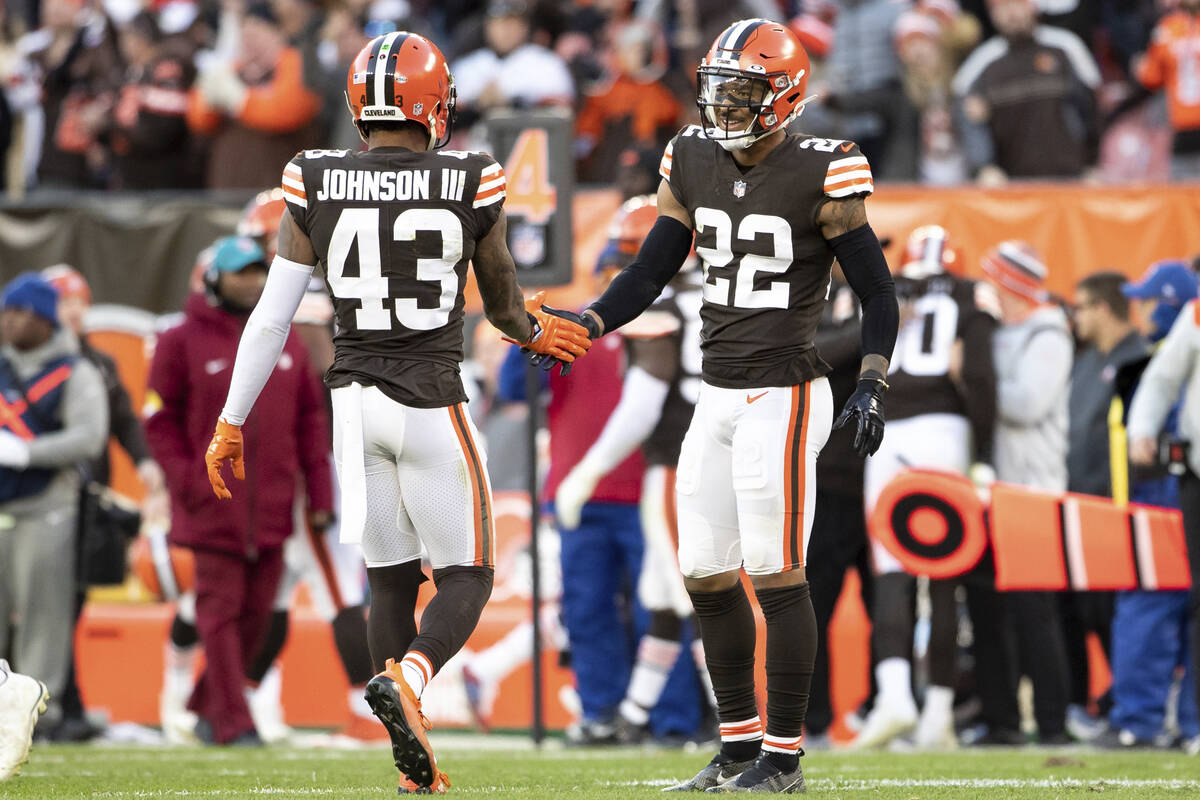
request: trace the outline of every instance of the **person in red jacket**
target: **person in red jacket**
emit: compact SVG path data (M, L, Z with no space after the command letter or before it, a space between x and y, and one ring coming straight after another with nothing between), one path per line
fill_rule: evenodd
M248 237L228 237L213 244L213 260L204 277L205 291L189 296L181 322L160 334L150 371L146 433L155 456L165 472L172 508L171 543L194 550L196 575L196 625L205 649L206 665L187 706L198 715L197 737L215 743L256 744L260 742L243 694L246 666L260 648L283 566L282 545L292 530L292 509L300 477L306 486L310 524L322 530L332 522L332 488L329 467L329 434L321 384L311 368L305 347L295 335L288 336L281 358L265 386L258 412L250 415L245 426L255 433L250 441L269 449L270 457L249 457L246 478L248 489L231 502L220 502L209 487L203 462L211 420L223 407L241 332L266 283L267 265L264 251Z

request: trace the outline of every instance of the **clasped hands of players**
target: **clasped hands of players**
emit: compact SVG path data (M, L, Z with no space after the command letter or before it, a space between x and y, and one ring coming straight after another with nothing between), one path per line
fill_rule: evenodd
M576 358L584 355L590 347L593 339L601 334L595 320L566 310L549 307L542 303L546 292L539 292L525 302L525 309L530 318L532 333L528 342L519 342L509 337L503 337L505 341L522 346L521 350L531 362L547 372L556 365L560 365L560 374L565 376L569 373Z
M853 418L856 424L853 446L859 457L866 457L875 453L883 438L885 420L883 410L883 398L888 386L883 376L871 370L867 370L861 374L855 391L847 401L841 413L833 425L833 429L839 429Z

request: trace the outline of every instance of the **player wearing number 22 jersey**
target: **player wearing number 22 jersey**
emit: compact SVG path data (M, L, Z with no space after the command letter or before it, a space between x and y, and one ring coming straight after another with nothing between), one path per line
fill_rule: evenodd
M439 150L451 136L455 97L452 77L439 48L419 35L396 31L373 39L358 54L347 75L347 101L368 151L305 151L284 166L281 189L287 206L280 225L278 249L263 296L249 320L239 348L227 401L206 457L210 480L218 496L230 496L221 474L222 462L232 460L235 477L241 477L241 425L269 374L315 266L321 265L336 313L335 358L325 377L333 398L335 459L342 495L342 539L361 542L372 593L367 637L377 674L368 684L365 698L390 735L402 791L444 791L449 782L437 765L425 734L429 724L419 710L422 689L469 637L493 586L494 534L486 457L466 410L458 368L462 358L463 289L472 263L489 320L508 337L532 351L568 364L591 345L584 327L543 311L539 297L523 303L506 239L504 172L489 155ZM424 612L419 634L414 621L422 548L428 553L437 591Z
M687 127L672 140L662 159L657 219L634 261L581 316L593 338L633 320L656 298L683 262L693 242L703 265L702 382L693 418L682 445L676 481L679 562L699 625L718 708L723 747L709 765L676 789L724 792L796 792L805 789L798 756L818 633L805 574L804 553L815 501L815 462L832 422L832 397L813 340L836 256L863 306L863 359L858 386L837 423L854 420L859 454L873 453L882 438L884 381L897 330L898 312L891 275L865 215L864 198L873 188L869 165L854 143L790 134L784 129L803 109L810 62L800 43L786 26L758 18L736 22L719 35L697 70L702 127ZM755 622L738 573L743 568L749 575L766 620L767 719L764 727L757 713L754 679Z

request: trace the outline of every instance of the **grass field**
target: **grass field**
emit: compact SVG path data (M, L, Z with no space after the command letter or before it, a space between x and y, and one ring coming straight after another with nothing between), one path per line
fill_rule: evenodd
M0 797L52 800L83 798L376 798L394 797L396 779L388 751L279 748L252 750L87 746L36 746L21 775L0 786ZM1174 753L1111 754L1082 749L1032 750L970 750L944 755L824 752L812 753L803 760L810 794L850 800L920 800L940 798L1000 799L1104 798L1200 798L1200 758ZM453 781L452 794L545 800L661 797L662 786L691 775L705 763L709 754L676 750L571 750L552 745L538 752L513 739L449 736L434 739L440 762Z

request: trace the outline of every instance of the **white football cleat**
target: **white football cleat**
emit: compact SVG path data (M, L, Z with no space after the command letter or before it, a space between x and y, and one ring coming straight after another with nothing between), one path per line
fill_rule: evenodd
M920 750L936 750L941 751L957 749L958 744L952 716L943 714L923 712L917 725L914 736L914 746Z
M49 694L43 683L31 677L12 671L7 661L0 659L0 782L13 777L28 758L32 742L33 732L40 714L46 711Z
M880 747L887 744L894 739L913 730L918 721L916 705L910 701L907 705L878 702L866 719L862 729L851 743L853 749L864 749Z

